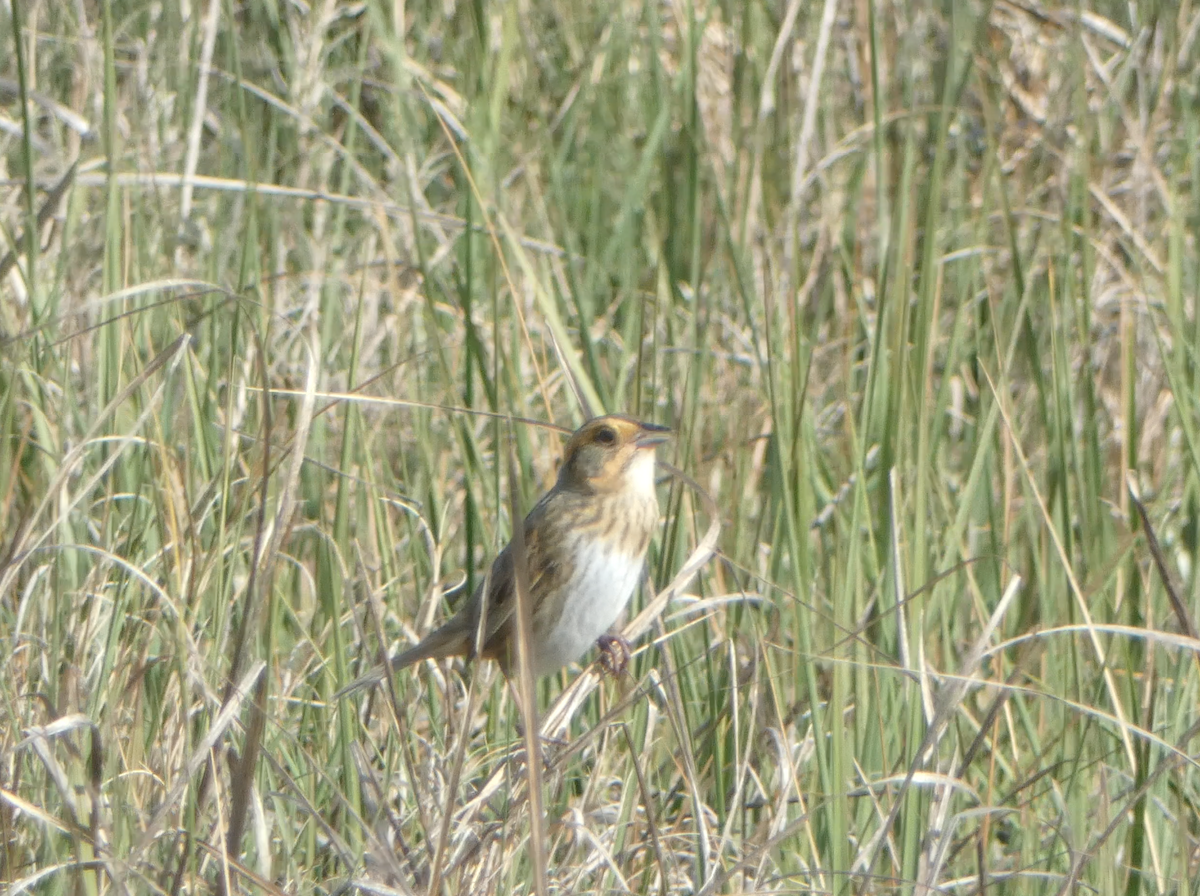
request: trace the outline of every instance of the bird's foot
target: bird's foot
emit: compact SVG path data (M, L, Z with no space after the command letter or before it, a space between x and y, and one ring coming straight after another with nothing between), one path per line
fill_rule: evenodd
M597 638L597 646L601 652L600 662L606 672L614 677L618 677L626 671L631 657L631 650L629 642L622 636L618 634L607 633Z

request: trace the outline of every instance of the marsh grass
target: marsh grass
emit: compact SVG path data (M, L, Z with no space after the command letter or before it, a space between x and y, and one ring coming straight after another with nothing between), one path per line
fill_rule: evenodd
M140 4L15 3L0 9L0 271L0 873L9 893L240 892L744 892L1193 893L1198 870L1197 602L1200 151L1198 12L1189 4L745 3ZM335 696L387 651L424 633L475 580L552 477L562 438L591 409L623 410L677 429L667 459L699 483L663 482L664 519L632 617L669 584L719 521L717 553L644 629L628 678L614 682L572 669L537 684L545 729L541 824L531 818L524 744L510 693L491 666L427 665L347 698ZM1130 496L1136 490L1162 552L1158 567Z

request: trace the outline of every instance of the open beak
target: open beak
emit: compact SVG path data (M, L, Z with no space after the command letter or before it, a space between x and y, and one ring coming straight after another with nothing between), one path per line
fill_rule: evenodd
M653 448L669 439L672 433L668 427L647 423L641 423L641 430L634 441L638 448Z

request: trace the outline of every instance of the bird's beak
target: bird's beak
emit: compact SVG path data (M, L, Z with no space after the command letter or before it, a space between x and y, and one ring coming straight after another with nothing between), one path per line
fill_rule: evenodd
M655 424L641 423L641 430L634 441L638 448L653 448L671 438L671 430L667 427Z

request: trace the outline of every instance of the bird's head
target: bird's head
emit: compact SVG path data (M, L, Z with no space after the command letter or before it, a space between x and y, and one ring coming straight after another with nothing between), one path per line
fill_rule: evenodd
M643 494L654 494L655 448L669 438L670 430L666 427L642 422L623 415L609 415L591 419L573 434L565 449L564 461L559 473L558 482L560 487L596 492L613 492L625 490Z

